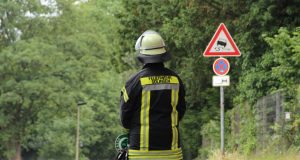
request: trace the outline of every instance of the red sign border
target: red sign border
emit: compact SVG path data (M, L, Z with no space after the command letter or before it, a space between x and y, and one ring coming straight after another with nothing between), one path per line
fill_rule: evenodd
M217 57L221 56L226 57L239 57L241 54L238 48L233 40L224 23L221 23L218 28L213 37L209 43L208 47L205 50L203 54L204 57ZM228 39L234 50L233 52L210 52L211 49L219 36L222 30L223 31ZM226 53L225 55L223 54ZM227 55L230 54L232 55Z
M216 75L223 76L227 75L230 69L230 65L229 61L225 58L221 58L223 57L216 59L213 64L213 70ZM218 63L216 62L220 60L223 60L227 63L228 67L228 69L226 73L222 74L218 74L218 72L216 71L215 64Z

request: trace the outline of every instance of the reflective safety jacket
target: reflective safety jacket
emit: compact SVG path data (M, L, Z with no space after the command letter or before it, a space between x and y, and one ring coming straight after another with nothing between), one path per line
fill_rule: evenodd
M157 160L161 159L178 160L182 160L182 153L180 145L178 126L186 110L185 99L185 92L183 84L181 80L176 73L164 67L162 63L158 63L154 64L146 64L142 70L130 78L126 83L121 92L121 122L124 128L129 129L129 160L142 159L153 159Z

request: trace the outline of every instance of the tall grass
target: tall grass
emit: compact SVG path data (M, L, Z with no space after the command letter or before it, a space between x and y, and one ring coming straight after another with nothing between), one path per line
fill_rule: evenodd
M211 153L208 159L209 160L296 160L300 160L300 152L288 152L280 154L276 153L268 153L252 155L247 155L249 156L242 155L236 152L232 153L226 153L223 157L223 159L222 158L221 152L218 150L216 150Z

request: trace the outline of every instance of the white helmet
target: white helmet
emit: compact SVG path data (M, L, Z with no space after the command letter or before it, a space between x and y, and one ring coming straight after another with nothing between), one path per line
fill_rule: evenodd
M135 47L136 52L137 50L138 55L137 57L139 61L140 61L145 64L146 63L157 63L164 62L170 60L171 56L170 55L166 50L166 47L164 41L160 35L160 34L156 32L151 30L147 30L140 36L136 42Z

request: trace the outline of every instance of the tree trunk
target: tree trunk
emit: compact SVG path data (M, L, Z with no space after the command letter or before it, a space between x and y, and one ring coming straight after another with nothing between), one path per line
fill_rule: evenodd
M20 142L17 142L14 144L15 154L11 160L22 160L21 151L21 146Z

